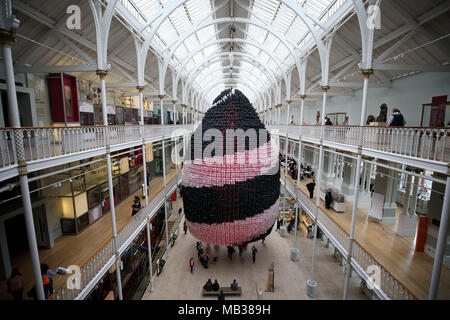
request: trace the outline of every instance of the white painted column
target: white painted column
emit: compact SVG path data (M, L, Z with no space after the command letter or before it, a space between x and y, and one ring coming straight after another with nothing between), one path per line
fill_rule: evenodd
M153 292L154 290L153 268L152 265L152 258L151 239L151 230L152 228L150 215L148 216L147 217L147 225L146 229L148 242L148 250L149 262L150 282L150 291Z
M112 171L111 156L109 148L109 143L107 140L107 135L105 135L105 139L107 152L106 154L107 170L108 186L111 215L113 238L114 250L116 258L115 265L116 263L116 272L118 292L119 296L119 300L123 300L122 285L121 279L120 262L120 256L117 236L117 232L115 212ZM108 126L107 117L106 94L106 88L104 79L108 71L98 70L96 74L100 76L101 82L101 90L103 119L103 123L106 128Z
M167 210L167 190L166 171L165 151L165 142L163 138L162 142L162 146L163 166L163 171L164 195L165 203L164 201L165 219L165 223L166 243L166 256L169 257L169 238L168 229Z
M352 212L352 216L351 229L349 239L349 246L346 267L346 275L344 289L344 300L348 300L348 291L351 273L352 272L351 261L353 253L353 248L355 232L356 218L358 206L359 194L359 183L361 175L361 169L362 157L361 153L363 142L363 130L364 122L366 111L367 104L368 82L371 72L374 72L370 70L363 70L364 80L364 85L362 105L362 110L360 122L359 144L357 161L355 170L354 191L354 195Z
M15 145L15 151L17 156L19 175L19 180L26 228L31 262L36 289L36 295L39 300L45 300L40 264L39 254L37 244L32 208L31 200L29 191L27 166L25 161L25 157L23 145L23 138L20 131L14 131ZM2 39L2 47L6 79L8 102L8 113L10 124L13 128L20 128L20 121L14 73L11 50L11 44L13 39Z
M173 105L173 120L175 126L177 121L176 106L176 100L174 100L172 101Z
M164 123L164 108L163 97L165 96L161 95L159 96L160 100L160 104L161 116L161 125L165 124Z
M289 125L290 113L290 105L291 101L287 101L287 112L286 121L286 125Z
M316 211L314 219L314 236L312 258L312 264L310 276L310 279L306 281L307 291L307 295L313 298L316 297L316 292L317 284L314 280L315 262L316 249L317 243L317 238L318 218L320 210L320 190L322 181L321 174L323 167L324 154L323 145L320 145L319 158L319 168L318 173L316 176L317 185L316 183Z
M305 100L307 96L305 95L301 95L301 99L300 116L300 123L299 123L301 127L303 125L304 117L304 108Z
M439 230L434 260L433 270L428 299L433 300L437 299L442 267L444 253L447 241L448 231L449 227L450 201L450 175L447 175L447 179L446 183L445 194L442 210Z
M298 172L297 177L297 186L299 189L300 185L300 173L302 161L302 144L301 137L300 135L299 140L298 155L297 164L297 168Z

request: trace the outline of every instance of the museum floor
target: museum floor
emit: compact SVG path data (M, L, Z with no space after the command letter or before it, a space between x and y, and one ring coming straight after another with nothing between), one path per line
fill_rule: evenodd
M297 239L297 245L300 251L298 263L290 260L290 249L293 245L294 231L283 239L275 229L266 239L264 245L259 241L255 243L257 249L256 262L252 265L251 244L240 257L237 250L231 262L227 256L227 249L223 247L209 247L210 257L218 256L217 264L209 264L208 269L204 269L199 263L195 246L197 240L189 232L185 235L181 229L178 238L170 253L165 266L159 277L154 277L154 292L147 288L142 298L143 300L156 299L184 299L188 300L211 299L218 299L214 296L202 297L202 287L209 278L218 280L220 286L229 286L235 278L242 290L242 296L225 297L228 299L258 299L256 287L263 290L261 299L290 299L295 300L312 299L306 295L306 281L310 276L313 240L306 237L306 228L301 224ZM327 243L318 239L317 245L315 279L317 283L317 299L334 299L339 300L343 298L344 278L343 267L339 265L339 260L333 256L334 249L324 247ZM349 299L360 300L369 298L360 292L360 280L356 276L351 279ZM266 292L268 277L268 269L273 261L275 268L274 282L275 292ZM188 262L192 256L195 261L194 273L190 274Z

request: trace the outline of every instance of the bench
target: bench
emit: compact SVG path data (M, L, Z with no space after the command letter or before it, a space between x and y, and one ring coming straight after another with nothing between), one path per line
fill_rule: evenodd
M240 295L242 294L242 290L241 287L238 287L237 290L232 290L231 287L220 287L219 291L207 291L204 289L202 289L202 295L205 296L216 296L220 290L222 290L224 295Z

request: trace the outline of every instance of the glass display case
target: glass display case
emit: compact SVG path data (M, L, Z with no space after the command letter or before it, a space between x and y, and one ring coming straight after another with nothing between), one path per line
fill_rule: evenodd
M61 201L62 215L61 222L62 234L77 234L84 230L89 224L88 209L87 192L72 192L70 193L59 197Z

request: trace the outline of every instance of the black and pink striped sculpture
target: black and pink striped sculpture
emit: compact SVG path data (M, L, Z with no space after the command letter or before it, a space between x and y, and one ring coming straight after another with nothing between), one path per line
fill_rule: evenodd
M247 98L238 90L226 90L218 96L190 140L184 162L181 192L183 197L184 210L188 229L198 240L215 245L230 246L245 244L263 238L270 233L278 215L279 207L280 178L278 148ZM237 138L227 136L233 132ZM211 149L214 141L216 147ZM239 144L239 137L243 137Z

